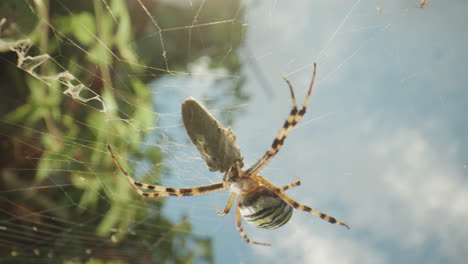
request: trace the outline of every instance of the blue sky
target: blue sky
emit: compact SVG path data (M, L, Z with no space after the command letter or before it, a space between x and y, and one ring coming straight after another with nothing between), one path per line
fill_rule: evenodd
M186 199L166 199L166 212L176 219L183 212L188 214L195 226L195 234L213 235L217 263L275 263L285 260L308 263L459 263L468 257L465 248L468 236L468 167L468 116L468 29L467 17L468 1L429 1L424 9L418 9L418 1L394 1L274 1L248 2L245 43L251 51L243 53L246 61L253 59L268 80L271 97L258 83L251 67L246 64L243 74L248 78L244 88L253 98L246 104L233 109L214 108L210 109L216 116L221 111L246 111L236 119L233 129L248 167L268 148L289 112L291 105L288 89L281 77L288 76L295 88L298 102L302 103L311 77L313 61L318 63L317 79L309 109L303 120L286 141L284 148L261 174L280 186L294 181L296 174L301 175L302 185L288 192L294 199L338 218L351 226L351 230L329 224L312 215L296 211L287 226L271 231L260 230L243 223L248 235L255 240L272 243L272 248L245 244L235 228L234 213L224 217L216 216L214 206L224 207L229 194L221 193ZM190 96L200 99L209 96L214 80L224 72L210 72L203 58L193 64L191 70L210 74L199 77L165 77L154 84L156 94L164 93L163 109L168 115L162 117L160 126L180 123L180 103ZM168 161L174 175L163 184L183 187L218 182L223 176L208 171L193 147L184 143ZM187 139L182 130L179 135L182 142ZM173 87L180 87L175 94Z

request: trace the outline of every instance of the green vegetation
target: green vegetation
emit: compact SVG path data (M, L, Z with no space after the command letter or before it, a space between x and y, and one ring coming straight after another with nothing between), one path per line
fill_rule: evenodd
M26 55L31 56L47 54L51 57L29 73L16 66L17 55L0 45L0 145L2 154L0 160L0 202L1 206L0 261L4 263L48 262L69 263L176 263L213 262L211 239L193 234L189 219L185 218L174 224L159 213L164 202L160 198L146 203L134 194L125 178L116 169L106 150L108 144L112 145L121 157L130 157L136 163L129 164L125 158L120 160L123 166L130 169L133 164L163 164L164 154L156 148L140 148L141 144L156 125L156 110L151 101L152 93L147 84L159 76L184 72L188 63L202 56L210 56L215 63L210 67L224 67L233 75L239 75L240 63L236 51L242 42L243 26L238 20L243 15L237 1L208 4L198 16L193 13L198 7L189 8L145 1L145 8L153 15L149 16L137 1L22 1L10 0L0 2L0 18L7 18L0 32L0 39L7 43L30 38L34 44ZM226 97L237 103L248 99L242 90L242 78L225 91ZM154 166L147 176L158 180L160 166ZM88 87L80 92L64 94L67 88L76 88L81 84ZM57 75L68 70L76 79L68 81ZM86 98L98 96L99 100L86 101L70 95ZM156 29L154 17L162 30ZM207 26L189 27L197 24L208 24ZM107 110L102 112L104 102ZM209 24L216 21L224 23Z

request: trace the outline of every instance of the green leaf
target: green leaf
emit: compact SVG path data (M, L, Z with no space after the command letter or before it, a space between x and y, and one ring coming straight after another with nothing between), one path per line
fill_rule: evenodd
M68 16L57 16L54 20L57 28L62 34L73 35L81 44L89 45L94 42L95 39L96 29L94 21L94 17L88 12L83 12L75 14Z
M71 19L71 28L72 32L77 39L82 43L88 45L95 41L96 27L95 28L94 18L89 12L83 12L76 15L70 17Z
M109 53L108 48L107 50L100 42L94 44L88 51L88 59L92 62L96 64L100 64L103 63L107 65L110 65L112 61L111 53ZM111 48L110 46L109 49Z
M11 122L18 123L24 121L30 114L33 110L33 106L30 104L25 104L23 105L18 107L13 111L7 114L5 117L6 120Z
M155 122L153 108L150 100L151 96L150 89L144 84L138 80L132 80L132 86L136 93L136 98L138 98L137 105L139 106L135 110L133 117L137 122L140 128L145 129L154 126Z
M138 64L137 54L133 43L135 43L132 32L132 26L127 6L125 1L116 0L118 1L112 1L112 5L114 12L118 18L119 22L117 24L117 31L115 35L115 42L118 49L123 59L129 63L133 70L141 69L143 68L139 67L133 66L133 64Z
M87 185L85 189L84 188L85 191L81 197L80 204L81 205L77 207L82 211L84 211L88 207L92 207L89 209L95 209L99 198L98 194L102 186L101 181L100 183L99 179L93 178L87 177L89 178L86 178L88 184Z
M52 160L50 155L46 153L44 153L38 163L36 177L36 181L40 181L45 179L49 177L51 170L51 168L54 168Z

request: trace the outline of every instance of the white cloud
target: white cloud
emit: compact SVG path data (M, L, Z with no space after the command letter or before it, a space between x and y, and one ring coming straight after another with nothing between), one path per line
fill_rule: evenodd
M468 183L463 177L462 167L457 156L458 151L455 144L444 145L440 139L446 134L442 129L430 128L436 131L437 139L424 134L424 127L416 129L392 127L394 129L374 129L375 134L380 136L366 143L360 142L360 146L370 146L364 152L362 160L366 160L365 169L355 169L363 175L353 174L353 181L358 182L340 196L352 216L350 225L358 232L371 232L374 241L389 241L396 246L424 253L431 244L437 245L439 255L461 260L466 254L464 250L468 240L468 226L464 225L468 220Z
M258 248L257 253L274 262L271 263L278 263L282 260L286 260L292 263L325 263L334 264L357 263L371 263L376 264L383 263L387 263L383 255L377 252L376 249L370 247L364 243L349 238L347 231L337 228L346 233L338 232L330 233L326 231L317 229L318 225L312 228L310 224L301 223L295 225L295 231L291 234L284 236L273 238L275 242L273 243L274 251L269 248Z
M468 182L462 178L462 164L458 164L456 147L448 145L438 150L422 133L412 130L401 131L392 137L385 137L379 140L380 146L391 146L395 150L386 154L380 148L381 157L387 159L389 162L382 175L384 190L389 193L392 200L382 202L388 204L393 204L398 210L394 212L388 212L388 218L392 220L391 233L393 238L401 238L403 244L411 248L419 248L429 241L435 238L442 254L449 256L460 256L464 254L465 246L468 241L468 228L465 224L468 220Z
M271 242L276 250L259 248L256 252L272 260L285 258L304 263L390 263L402 251L411 252L430 262L426 257L428 253L439 258L460 261L466 257L465 248L468 241L468 209L468 183L463 177L464 169L455 143L446 143L439 138L447 138L442 125L436 126L432 123L417 129L394 126L390 129L376 126L377 122L369 121L365 127L357 123L354 129L350 128L346 138L333 135L327 136L339 140L334 143L344 149L352 149L357 157L358 161L346 153L337 153L335 159L309 170L319 174L321 170L327 170L327 177L315 181L331 188L318 188L314 179L303 179L303 185L293 194L301 193L299 201L325 211L351 225L351 230L343 233L340 226L321 229L321 220L311 219L316 217L297 213L287 228L296 230L284 232L279 230L260 240ZM289 153L306 153L307 144L289 147ZM314 152L321 152L321 148L330 148L329 142L325 142L318 149L314 147ZM331 204L343 205L339 210ZM364 128L365 134L376 136L362 137ZM381 248L382 242L391 248ZM349 175L342 174L345 167ZM349 164L341 161L350 158ZM316 161L309 166L318 165ZM437 135L436 139L429 135Z

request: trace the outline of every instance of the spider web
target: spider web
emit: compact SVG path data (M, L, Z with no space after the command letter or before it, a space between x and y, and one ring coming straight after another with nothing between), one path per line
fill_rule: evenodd
M466 168L467 130L465 77L467 36L463 10L468 7L462 0L450 5L432 1L302 1L286 4L279 1L115 1L105 0L85 1L75 4L65 1L9 1L1 3L2 98L0 138L2 145L0 249L1 263L83 262L91 259L132 263L217 262L221 263L268 262L290 259L301 262L362 263L422 262L426 263L457 262L467 258L464 250L468 229L459 223L468 221ZM303 185L287 192L299 202L312 206L349 224L352 231L346 231L298 211L284 228L272 231L257 230L244 224L247 234L254 240L272 243L273 247L258 247L245 244L235 228L233 213L223 217L215 215L215 207L223 208L229 196L224 192L191 198L143 199L137 196L114 165L106 149L111 144L123 166L133 177L147 183L181 188L220 182L222 174L209 172L184 130L180 115L180 104L190 96L197 98L224 124L232 125L247 166L254 163L272 142L291 106L288 89L281 77L286 76L293 82L299 105L303 101L311 76L314 61L318 64L318 74L308 113L288 138L284 147L262 174L279 186L291 183L299 173Z

